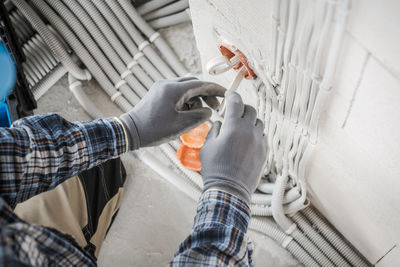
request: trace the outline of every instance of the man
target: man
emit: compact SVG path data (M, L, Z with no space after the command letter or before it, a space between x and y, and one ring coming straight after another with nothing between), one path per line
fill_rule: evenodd
M11 128L1 128L0 133L0 168L1 172L0 185L0 264L12 266L37 265L96 265L95 257L89 247L83 247L79 240L79 233L61 232L56 229L37 224L30 224L18 217L13 211L14 206L43 192L48 193L59 192L60 184L68 182L78 173L92 168L100 163L141 147L153 146L169 140L209 119L211 115L211 110L201 106L200 96L213 108L217 104L215 96L224 96L225 89L215 84L200 81L194 78L183 78L173 81L158 81L139 104L131 111L117 118L96 120L91 122L71 123L54 114L42 115L25 118L15 122ZM263 123L256 118L256 111L252 107L245 105L237 93L226 92L226 115L223 123L215 122L201 151L202 172L204 187L199 203L192 233L180 246L170 264L174 266L204 266L251 265L252 245L246 234L250 213L249 205L252 192L256 189L266 154L266 147L263 136ZM78 219L83 217L75 217L73 209L70 216ZM44 218L48 211L42 210ZM69 198L73 203L76 198Z

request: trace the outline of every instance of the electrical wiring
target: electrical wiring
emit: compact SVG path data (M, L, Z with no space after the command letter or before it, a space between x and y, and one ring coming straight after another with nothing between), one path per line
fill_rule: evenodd
M169 65L170 65L179 76L185 76L188 72L186 69L176 56L175 54L165 41L141 16L136 10L132 4L130 0L122 0L117 2L112 0L106 0L107 3L117 6L120 4L123 9L129 16L129 17L135 24L149 39L160 51L164 56Z
M294 255L299 261L307 266L368 266L367 262L311 208L307 198L306 167L314 146L317 141L318 119L330 90L348 8L348 1L290 0L274 0L272 12L271 52L268 59L260 59L265 65L249 62L258 76L250 90L256 103L258 116L265 124L264 134L267 145L267 158L261 181L251 201L252 218L249 227L270 237ZM98 117L102 114L85 93L79 79L88 79L92 74L109 96L123 111L128 111L142 99L154 81L165 78L172 78L188 73L172 50L154 29L176 22L175 17L187 14L187 1L153 0L135 9L130 0L112 1L63 0L59 1L44 0L30 0L35 10L30 7L25 0L11 0L18 7L12 22L25 24L16 26L18 36L25 40L23 47L28 59L23 65L29 83L37 100L55 81L68 72L71 91L91 117ZM174 171L160 161L147 149L132 153L181 190L197 201L202 189L202 174L185 169L176 158L176 150L180 146L179 139L159 147L173 165L177 167ZM222 58L216 59L209 68L209 73L220 74L230 70L241 61L234 57L229 60ZM246 75L242 67L231 84L231 90L236 90ZM79 60L87 69L80 68ZM148 24L144 18L154 20ZM218 115L222 120L223 112ZM27 25L28 20L32 26Z
M177 0L152 0L143 4L137 8L138 13L141 15L143 15L155 10L159 8L167 5Z
M91 1L82 0L78 0L79 4L85 9L90 16L94 22L102 32L104 36L108 41L124 62L126 66L130 63L132 57L127 50L119 40L118 38L111 28L97 9ZM154 82L137 63L133 67L129 68L133 73L146 88L150 90L150 88Z
M131 65L134 66L138 64L143 67L146 72L156 81L165 78L155 66L160 66L160 68L165 68L164 64L159 65L160 60L157 56L150 52L148 47L143 48L144 54L139 50L131 36L117 17L104 1L94 1L90 3L95 5L100 13L101 13L122 43L130 53L132 57L130 62L127 66ZM127 67L130 69L133 67Z
M179 12L188 8L189 8L189 1L187 0L180 0L171 4L146 14L142 17L147 21L151 21L150 20L156 19ZM138 7L138 11L140 15L139 9Z
M111 1L105 0L108 6L114 13L120 21L123 26L137 45L140 52L144 53L149 60L151 61L153 65L157 67L164 77L168 79L176 78L177 76L172 70L161 58L151 46L149 42L145 40L141 33L137 30L135 26L137 26L140 28L136 23L134 24L135 21L130 18L125 11L128 11L121 6L122 2L120 0L119 2L111 0ZM131 3L124 4L134 10L133 6L131 6ZM144 24L149 27L146 22L143 21ZM152 30L152 35L156 31ZM157 40L162 38L158 37ZM162 52L164 56L167 56ZM186 71L183 75L187 73ZM149 36L146 34L150 38L151 35Z
M153 28L157 30L163 28L175 25L181 23L186 22L191 20L189 15L189 11L187 10L186 10L181 11L181 12L163 17L159 18L149 21L150 26Z

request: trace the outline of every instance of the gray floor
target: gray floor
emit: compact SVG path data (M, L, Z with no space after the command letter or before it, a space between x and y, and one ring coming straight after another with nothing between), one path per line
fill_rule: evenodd
M164 266L172 258L180 243L190 232L197 203L168 183L140 161L130 156L124 156L123 161L126 167L128 175L123 202L119 213L103 245L99 258L99 266ZM85 113L68 89L66 77L64 77L39 100L36 114L51 112L60 114L69 120L90 120L89 116ZM194 37L190 24L184 24L162 31L163 36L171 43L180 58L192 73L199 73L201 69L200 60L195 47ZM268 238L257 233L249 232L256 248L254 260L256 266L296 266L297 262L285 250ZM111 103L106 95L94 81L85 85L86 92L107 116L116 116L122 112Z

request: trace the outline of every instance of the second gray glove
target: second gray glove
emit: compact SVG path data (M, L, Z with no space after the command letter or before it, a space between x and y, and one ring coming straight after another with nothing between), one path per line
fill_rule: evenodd
M129 145L129 149L133 150L138 148L157 145L167 141L199 125L209 119L212 113L210 109L202 106L200 98L201 96L210 107L216 108L219 104L215 97L218 96L224 96L226 89L214 83L200 81L193 77L187 77L174 80L162 80L155 83L150 90L138 104L130 111L120 116L120 119L123 123L127 131Z
M200 158L202 165L202 173L204 186L203 191L210 189L218 189L232 194L240 198L248 204L250 203L251 195L256 189L260 179L261 173L266 157L266 145L263 134L264 125L257 117L256 110L250 106L244 105L240 96L236 93L226 92L226 112L224 120L221 127L221 122L215 122L207 137L206 141L200 153Z

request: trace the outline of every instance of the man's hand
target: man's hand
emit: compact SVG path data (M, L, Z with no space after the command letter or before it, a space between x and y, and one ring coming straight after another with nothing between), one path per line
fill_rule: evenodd
M215 122L207 137L206 141L200 153L200 158L202 165L202 171L204 186L203 192L209 189L218 189L237 196L248 204L250 203L251 195L255 190L258 185L263 165L266 158L266 144L264 140L263 133L264 125L257 117L256 110L250 106L244 105L241 98L237 93L231 92L226 92L226 114L223 123L219 122Z
M193 77L188 77L175 80L163 80L156 82L142 100L129 112L121 115L120 119L126 128L129 141L129 149L133 150L141 147L145 147L157 145L167 141L199 125L209 119L212 113L210 109L202 106L201 97L210 107L215 108L219 105L216 96L224 96L226 89L214 83L200 81Z

